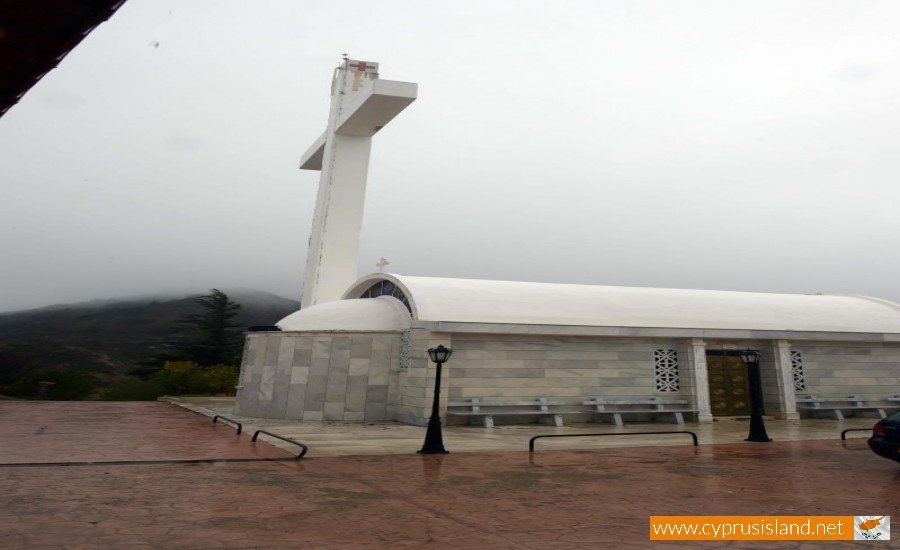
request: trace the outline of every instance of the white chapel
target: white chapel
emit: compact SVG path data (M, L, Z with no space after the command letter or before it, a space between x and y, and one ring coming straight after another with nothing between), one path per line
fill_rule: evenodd
M235 408L238 415L284 419L350 421L397 421L424 426L430 412L434 371L425 350L440 343L453 349L452 359L444 366L442 402L478 399L496 401L546 398L584 409L584 420L592 418L583 401L593 397L629 399L677 398L688 402L693 421L708 422L717 417L749 414L748 378L740 354L747 349L759 351L766 413L789 420L801 417L797 399L856 396L889 408L900 393L900 304L865 296L803 295L538 283L423 277L376 273L358 279L358 246L372 136L416 99L417 84L379 79L378 64L346 59L334 72L328 127L303 156L301 168L321 171L300 310L278 322L272 330L247 333Z

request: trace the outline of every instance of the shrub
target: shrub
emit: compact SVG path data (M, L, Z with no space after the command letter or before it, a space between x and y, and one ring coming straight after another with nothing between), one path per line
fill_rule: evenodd
M179 394L192 393L192 375L196 370L200 368L198 364L187 361L167 361L162 368L153 375L151 379L160 383L164 388L167 393L178 395Z
M221 364L217 364L209 367L203 367L201 371L198 375L200 385L206 393L234 395L238 380L239 370L236 366Z
M183 361L168 361L161 370L154 374L151 380L158 382L163 386L166 392L177 395L184 394L217 394L222 393L233 394L238 375L238 368L234 366L221 364L205 367L193 362Z
M154 380L146 380L133 376L127 377L107 389L103 394L102 399L113 401L152 401L165 394L165 388L161 382Z

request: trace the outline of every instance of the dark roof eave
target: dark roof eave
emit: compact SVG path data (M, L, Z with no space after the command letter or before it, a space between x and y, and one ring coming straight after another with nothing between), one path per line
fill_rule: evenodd
M108 19L123 5L126 0L53 0L49 1L17 0L0 0L0 12L4 13L5 26L0 27L0 118L14 105L45 75L52 70L95 28Z

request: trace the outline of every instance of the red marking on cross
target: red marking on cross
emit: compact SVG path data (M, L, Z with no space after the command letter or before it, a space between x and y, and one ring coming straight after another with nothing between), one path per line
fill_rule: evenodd
M364 72L369 69L376 69L375 65L370 65L365 62L358 62L354 64L354 63L349 64L350 67L360 71Z

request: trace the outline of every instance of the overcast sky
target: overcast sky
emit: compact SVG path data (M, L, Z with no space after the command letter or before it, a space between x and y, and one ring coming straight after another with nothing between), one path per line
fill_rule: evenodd
M321 1L129 0L0 119L0 164L4 191L0 211L0 312L100 298L224 288L256 288L298 300L319 172L298 171L299 156L325 130L332 70L345 52L355 59L380 62L381 78L419 83L419 98L374 138L359 273L373 272L380 256L390 259L388 271L410 275L775 292L868 294L900 302L900 185L900 1L698 1Z

